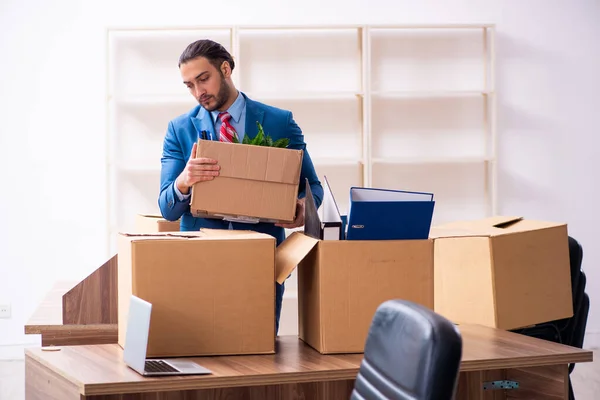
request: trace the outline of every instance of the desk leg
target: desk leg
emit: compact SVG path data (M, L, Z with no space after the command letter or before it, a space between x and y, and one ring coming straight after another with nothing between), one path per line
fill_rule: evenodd
M25 363L25 396L26 400L79 400L81 397L79 388L59 375L45 367L37 361L26 356Z
M302 399L319 400L349 400L354 384L354 380L318 382L291 384L262 386L196 390L162 392L154 393L140 393L115 395L81 396L86 400L233 400L298 400Z
M568 399L568 365L551 365L553 366L529 367L501 370L463 372L460 374L456 400L494 400L517 399L539 399L558 400ZM500 390L484 390L484 383L502 380L517 382L520 386L516 389Z

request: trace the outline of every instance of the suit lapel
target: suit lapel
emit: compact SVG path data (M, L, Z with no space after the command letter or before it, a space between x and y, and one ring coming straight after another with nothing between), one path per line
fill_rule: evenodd
M209 112L204 109L205 108L200 108L197 116L191 118L193 124L196 129L198 134L198 138L202 138L202 132L205 131L207 132L207 140L219 140L214 132L214 128L213 124L212 117Z
M250 99L244 94L243 94L246 99L246 111L245 134L249 139L253 139L257 135L258 131L257 123L258 121L261 125L263 124L264 110L255 102Z

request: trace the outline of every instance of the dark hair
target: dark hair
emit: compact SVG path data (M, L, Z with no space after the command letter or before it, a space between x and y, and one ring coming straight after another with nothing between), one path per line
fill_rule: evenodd
M229 52L220 44L208 39L202 39L194 42L188 45L179 58L179 62L178 66L191 60L200 57L204 57L219 71L221 64L226 60L229 64L232 71L235 65L233 58Z

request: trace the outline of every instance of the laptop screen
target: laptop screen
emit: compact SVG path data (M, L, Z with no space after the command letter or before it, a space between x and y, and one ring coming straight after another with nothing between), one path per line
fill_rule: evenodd
M126 335L123 354L124 362L129 366L143 375L145 365L149 332L152 304L132 295L130 299L130 304L126 330Z

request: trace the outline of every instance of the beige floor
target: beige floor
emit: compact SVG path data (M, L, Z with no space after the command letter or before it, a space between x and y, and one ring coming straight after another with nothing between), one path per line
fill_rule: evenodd
M599 360L592 363L585 363L577 365L572 376L576 400L593 400L599 398L598 393L600 393L600 360L597 359L600 355L600 350L594 350L594 360ZM24 400L24 361L0 361L0 400Z

